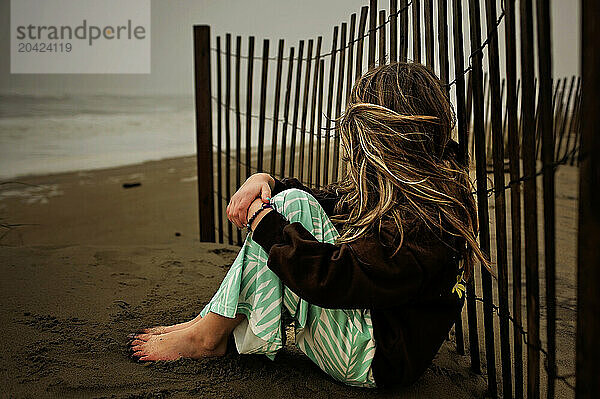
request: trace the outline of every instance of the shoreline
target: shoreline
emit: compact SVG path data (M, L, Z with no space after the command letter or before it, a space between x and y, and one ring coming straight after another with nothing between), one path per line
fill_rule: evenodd
M102 166L83 169L78 169L62 171L37 172L21 174L12 176L13 177L0 178L0 184L3 184L7 182L12 182L18 179L25 179L40 178L80 173L89 173L130 167L152 163L168 161L185 158L196 157L195 153L190 155L186 155L168 156L160 158L141 161L137 161L129 163L109 166Z

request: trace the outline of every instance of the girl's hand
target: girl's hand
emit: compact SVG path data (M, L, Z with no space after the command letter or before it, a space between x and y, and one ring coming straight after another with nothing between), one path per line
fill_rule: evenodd
M263 173L258 173L249 177L246 181L231 198L226 210L228 219L239 228L243 228L247 224L248 214L248 209L250 205L255 199L260 198L264 202L268 202L270 198L272 189L275 183L274 179L269 174Z

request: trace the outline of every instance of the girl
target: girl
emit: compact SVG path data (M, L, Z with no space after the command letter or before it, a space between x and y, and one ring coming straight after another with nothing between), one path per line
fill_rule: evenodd
M232 333L238 353L260 353L272 358L284 344L286 322L293 322L296 345L324 371L335 379L354 386L373 387L410 384L423 373L435 355L461 311L465 281L470 277L476 259L489 268L489 263L477 244L478 222L467 167L458 161L456 143L450 138L454 123L454 115L444 87L432 72L423 65L412 63L393 63L372 69L355 82L346 111L338 125L348 169L343 179L320 190L312 190L293 178L279 180L264 173L252 175L232 197L227 209L228 219L239 228L248 227L249 233L242 248L216 294L194 320L172 326L151 328L133 336L131 347L132 356L141 361L172 360L184 357L195 358L224 355Z

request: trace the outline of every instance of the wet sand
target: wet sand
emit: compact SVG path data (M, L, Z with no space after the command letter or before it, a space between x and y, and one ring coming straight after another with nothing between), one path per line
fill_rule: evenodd
M368 390L348 387L334 381L291 345L282 350L273 362L263 356L230 354L220 359L188 360L140 365L127 358L127 333L146 326L184 321L194 317L212 296L237 253L235 245L198 243L196 168L194 157L182 157L109 169L12 179L24 184L8 183L0 185L0 219L3 224L23 224L0 232L0 265L3 277L0 281L2 342L0 374L2 397L131 397L285 398L374 397L393 398L477 398L485 396L486 379L470 372L468 356L459 356L452 341L446 342L432 365L413 387L399 390ZM571 329L575 311L570 307L574 302L574 262L572 226L576 226L576 200L574 190L557 184L559 232L557 253L559 257L559 318L564 328L558 330L561 372L570 368L573 336ZM577 174L569 169L562 178L569 183ZM135 182L142 185L126 189L121 185ZM483 350L483 335L479 342Z

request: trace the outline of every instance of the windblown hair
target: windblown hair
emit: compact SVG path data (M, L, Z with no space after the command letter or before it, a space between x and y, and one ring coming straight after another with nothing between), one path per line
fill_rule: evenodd
M371 69L357 80L350 95L346 111L337 122L348 167L344 177L329 187L342 195L336 206L337 215L332 220L344 223L337 243L356 241L374 227L380 231L382 222L391 220L398 229L400 240L394 254L402 247L406 234L424 227L439 237L450 235L462 237L464 245L456 249L462 259L466 280L471 276L476 258L489 269L491 264L477 244L478 226L477 212L467 166L458 158L456 144L450 137L455 123L455 116L445 90L440 81L427 67L416 63L392 63Z

